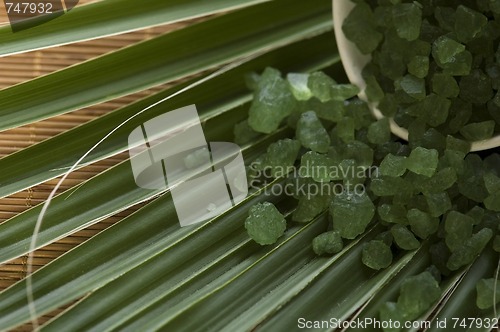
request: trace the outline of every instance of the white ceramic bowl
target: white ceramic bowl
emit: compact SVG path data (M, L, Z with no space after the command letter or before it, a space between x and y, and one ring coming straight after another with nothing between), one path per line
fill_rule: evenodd
M366 84L361 74L362 70L366 64L370 61L371 57L367 55L363 55L358 49L355 44L348 40L345 36L342 30L342 23L355 5L351 0L333 0L333 17L335 37L344 69L351 83L357 85L361 90L358 96L362 100L367 101L365 91ZM500 146L500 134L490 139L473 142L471 146L471 151L479 151L494 148ZM408 140L408 130L399 126L390 118L391 130L393 134L405 140ZM376 103L368 103L373 115L378 119L384 118L383 114L379 111Z

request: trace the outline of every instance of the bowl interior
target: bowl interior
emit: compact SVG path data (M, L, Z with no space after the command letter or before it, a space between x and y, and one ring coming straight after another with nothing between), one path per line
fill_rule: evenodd
M348 40L345 36L342 30L342 23L356 4L349 0L333 0L333 17L334 31L338 49L345 72L351 83L357 85L361 90L357 97L367 102L373 115L379 120L384 117L377 107L377 104L368 102L367 97L365 92L366 84L361 74L364 67L371 59L371 56L362 54L354 43ZM494 148L500 146L500 134L490 139L481 141L473 142L471 146L471 151L479 151ZM390 118L391 133L405 140L408 140L408 130L399 126Z

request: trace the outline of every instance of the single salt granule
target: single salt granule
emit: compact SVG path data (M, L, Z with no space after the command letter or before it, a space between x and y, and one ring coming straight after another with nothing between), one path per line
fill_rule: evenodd
M398 224L391 227L391 233L394 239L394 241L401 249L408 250L412 250L416 249L420 246L420 242L416 238L413 233L404 226Z
M388 267L392 262L392 253L390 247L382 241L378 240L372 240L364 245L362 252L362 260L363 264L372 269L377 270L383 269Z
M379 169L380 175L386 176L399 177L403 176L407 169L406 167L407 157L403 156L397 156L390 153L385 157L380 164Z
M269 145L266 153L263 158L262 163L263 169L270 169L272 177L282 177L286 175L293 166L298 155L300 148L300 142L291 139L285 138Z
M494 305L498 304L500 301L500 288L498 285L500 285L500 281L497 280L497 287L495 289L495 281L494 277L489 279L482 279L477 283L476 288L477 293L476 302L478 308L483 310L490 308Z
M368 54L372 52L376 49L383 38L382 34L376 30L376 24L373 15L373 13L369 5L361 2L356 5L343 22L342 26L342 30L347 38L356 44L359 50L364 54Z
M330 145L330 137L328 133L324 127L314 111L309 111L302 114L297 124L296 133L297 139L301 142L303 146L310 149L315 152L326 153Z
M395 302L385 302L380 308L379 313L380 311L380 321L387 322L391 321L393 324L384 329L384 332L400 332L402 328L397 328L394 326L401 326L405 320L403 314ZM399 321L399 324L395 323Z
M407 215L407 211L405 207L406 206L394 204L383 204L378 206L377 211L380 218L382 220L389 223L393 223L405 225L408 225Z
M458 5L455 16L455 32L458 39L463 42L466 43L480 35L483 29L488 23L488 18L482 14L463 5Z
M462 134L464 138L471 142L476 141L484 140L492 137L494 133L495 121L491 120L486 121L473 123L469 123L460 129L460 134Z
M335 254L339 252L343 249L343 242L341 237L339 233L335 231L330 231L319 235L314 238L312 244L314 252L318 255L331 254Z
M409 210L407 216L411 229L413 233L422 239L427 239L431 235L437 232L439 225L439 219L433 217L427 213L415 208Z
M435 301L439 299L441 291L437 282L430 272L426 271L417 275L406 278L401 285L400 294L397 301L397 306L401 311L405 320L413 320L417 318L427 310L428 310Z
M391 133L390 129L389 118L384 118L379 120L372 123L368 128L367 138L370 143L375 144L382 144L390 140Z
M412 57L409 63L408 64L408 72L418 78L424 78L427 76L429 69L429 57L427 56L423 56L417 55L413 57Z
M491 78L487 75L480 69L473 69L469 75L465 76L460 79L460 98L466 101L476 104L485 104L492 99L494 95L492 87L492 83Z
M435 73L432 78L432 86L433 92L445 98L454 98L458 96L460 91L459 86L453 76L442 73Z
M287 82L281 77L281 73L275 69L270 68L266 68L259 80L255 95L249 110L249 115L248 122L251 128L257 132L268 134L276 130L284 119L291 114L297 102L290 91Z
M399 37L411 41L416 40L420 36L420 32L422 21L422 11L420 6L415 2L413 3L397 4L392 7L392 20L397 33Z
M287 76L287 80L291 91L294 96L297 100L302 101L308 100L314 95L311 91L308 86L309 74L299 73L289 73Z
M267 245L275 243L279 237L280 237L284 234L286 227L286 222L283 216L272 203L266 202L262 203L258 203L250 208L249 215L245 221L245 227L249 235L253 240L261 245Z
M353 239L364 232L367 226L373 218L375 213L375 207L369 196L364 192L361 194L356 194L345 191L340 194L334 196L333 200L330 206L330 215L332 216L333 224L333 229L338 231L343 238L349 239Z
M348 143L355 140L355 123L353 118L349 117L343 117L341 121L339 121L333 132L343 141L346 143Z
M469 74L471 70L473 57L471 53L465 49L465 45L461 44L446 36L441 36L433 42L432 51L432 55L438 66L442 68L444 73L453 76L464 76Z
M430 177L435 174L439 160L438 159L438 152L433 149L427 149L422 147L418 147L413 149L410 155L407 160L406 164L408 169L414 173Z
M298 206L292 215L292 220L299 222L308 222L312 220L322 212L329 208L330 198L327 194L323 195L320 193L314 195L310 193L300 197L299 198Z
M328 182L334 179L330 177L334 164L333 159L324 154L320 154L313 151L309 151L301 156L301 164L299 170L299 175L303 177L308 177L312 178L315 182Z
M405 92L409 96L417 100L421 100L425 98L426 94L425 79L418 78L412 75L408 74L399 79L394 82L395 90L397 91L399 90Z
M429 214L433 217L439 217L445 213L452 208L452 204L449 196L446 191L442 191L437 193L427 193L423 196L425 196L428 207Z
M403 178L399 177L382 176L372 179L370 185L370 189L375 195L380 197L389 196L393 196L402 191L402 187L406 187L409 185Z
M492 194L485 198L484 203L486 208L493 211L500 212L500 192L496 192Z
M472 235L472 231L474 223L474 219L468 216L463 214L456 211L451 211L446 217L444 225L445 227L445 241L448 247L452 252L464 244Z
M334 80L323 72L315 72L310 74L308 80L307 87L310 91L312 95L319 99L323 103L332 99L331 95L331 91L332 87L337 84Z
M493 236L492 230L488 228L484 228L477 232L463 244L454 251L452 253L447 263L447 267L452 271L454 271L473 262L476 257L479 256Z
M350 84L336 84L331 87L330 95L332 100L341 101L343 101L351 98L357 95L360 91L360 90L357 86Z

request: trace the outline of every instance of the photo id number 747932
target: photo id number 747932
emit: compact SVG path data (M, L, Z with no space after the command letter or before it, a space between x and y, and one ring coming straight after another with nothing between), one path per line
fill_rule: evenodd
M8 14L49 14L53 13L52 11L53 7L52 3L45 3L41 2L39 3L31 2L13 3L5 2L6 8Z

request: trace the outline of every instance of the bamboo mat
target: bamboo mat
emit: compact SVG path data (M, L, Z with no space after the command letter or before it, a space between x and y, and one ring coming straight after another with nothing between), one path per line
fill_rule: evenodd
M159 35L191 24L196 21L192 20L187 22L183 22L151 28L110 37L0 58L0 89L53 72L66 67ZM124 106L132 102L159 91L169 86L165 84L104 103L76 111L32 124L9 130L0 133L0 158L30 146ZM36 251L34 255L34 271L58 257L67 251L117 222L140 207L136 206ZM59 179L55 179L33 187L0 200L0 223L44 201ZM61 192L77 185L127 158L127 153L123 153L73 172L63 184ZM26 277L26 267L27 255L0 266L0 291ZM4 4L0 1L0 25L8 24ZM62 308L40 319L41 324L65 308ZM27 324L16 331L31 331L31 325ZM94 2L96 0L80 0L79 6Z

